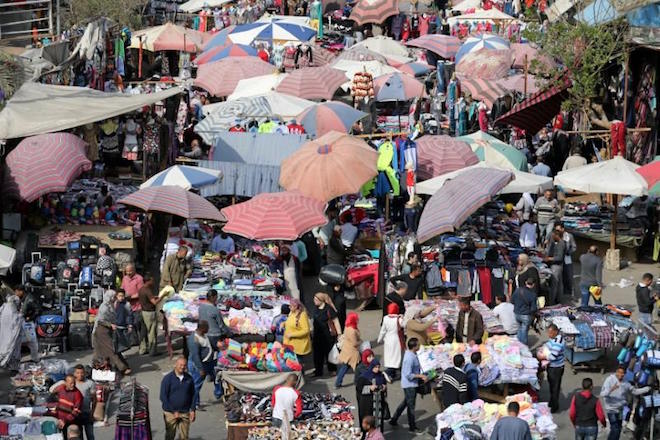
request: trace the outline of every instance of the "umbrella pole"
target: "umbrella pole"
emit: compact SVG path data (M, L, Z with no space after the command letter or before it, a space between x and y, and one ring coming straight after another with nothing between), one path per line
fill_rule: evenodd
M611 251L616 249L617 222L618 208L618 197L616 193L611 196L613 197L614 213L611 223L610 246Z
M401 116L399 110L399 102L400 101L396 100L396 110L398 117L398 121L399 131L400 133L402 129L401 126Z

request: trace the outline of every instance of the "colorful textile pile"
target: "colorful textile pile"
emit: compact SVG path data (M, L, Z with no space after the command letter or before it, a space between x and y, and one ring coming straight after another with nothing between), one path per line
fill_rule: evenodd
M284 346L277 342L271 343L260 343L240 344L232 340L228 340L225 348L218 353L218 366L224 370L241 370L275 372L282 372L301 371L302 367L296 355L289 346Z
M359 428L351 426L349 422L321 422L319 423L297 423L292 425L290 440L297 440L323 438L335 440L357 440L361 438L361 433ZM247 440L281 440L282 436L281 429L266 426L262 427L252 428L249 432Z
M271 332L271 326L274 318L281 313L281 306L284 302L276 302L273 307L269 309L263 308L257 310L250 308L244 308L240 310L231 307L223 316L225 323L234 334L248 334L265 335Z
M416 300L406 301L406 309L417 309L421 310L429 306L437 307L433 315L446 323L451 324L455 329L458 319L458 313L459 309L457 300L431 299L433 300ZM503 333L503 328L499 320L483 302L479 301L472 301L471 304L474 309L480 313L483 319L485 329L490 334Z
M547 403L533 404L531 397L526 393L508 396L504 404L496 404L486 403L479 399L463 405L455 404L436 416L437 430L438 434L436 440L441 439L442 430L452 429L455 439L460 440L471 438L468 432L480 429L482 438L489 438L499 418L507 415L507 404L514 400L520 404L520 410L519 417L529 424L533 440L557 438L557 426L554 422Z
M198 305L197 301L186 301L180 299L166 302L163 306L163 311L167 319L168 331L179 331L192 332L196 330L198 317Z

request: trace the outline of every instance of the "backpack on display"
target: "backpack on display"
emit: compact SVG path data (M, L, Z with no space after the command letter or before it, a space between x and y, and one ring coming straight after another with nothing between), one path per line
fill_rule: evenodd
M87 287L91 288L94 284L94 277L93 268L90 266L84 266L81 270L78 285L80 287Z
M36 332L38 337L43 338L54 338L61 337L66 335L66 320L64 316L60 315L42 315L37 318L36 323Z

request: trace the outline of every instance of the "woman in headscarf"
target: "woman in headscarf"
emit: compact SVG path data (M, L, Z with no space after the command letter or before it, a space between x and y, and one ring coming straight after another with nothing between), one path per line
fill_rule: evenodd
M381 419L380 414L386 402L386 380L384 374L380 371L381 366L379 360L373 359L367 368L356 378L356 386L358 394L357 399L359 420L363 420L365 416L374 416L378 419Z
M24 320L20 312L20 300L16 295L11 295L6 298L6 302L0 307L0 335L3 335L0 339L0 368L11 370L17 370L20 363L21 355L21 347L23 327Z
M281 273L285 282L285 294L288 295L297 300L302 301L302 272L300 262L297 257L291 254L291 250L289 244L284 244L280 246L279 256L273 263L271 270L276 271Z
M403 318L399 313L399 309L398 305L394 303L390 303L387 308L387 315L383 319L377 342L380 343L384 341L384 352L383 361L384 367L388 375L393 379L401 365L403 344Z
M121 354L115 352L112 333L117 329L115 307L114 301L116 292L113 290L106 290L103 296L103 302L99 308L96 319L93 332L94 358L108 359L111 365L123 374L128 375L131 371L126 361Z
M534 290L538 297L540 290L540 279L538 270L530 260L528 254L523 253L518 256L518 259L516 271L510 281L510 288L509 295L518 288L525 286L525 281L529 278L535 279Z
M355 376L358 377L366 370L371 362L375 358L374 352L370 349L365 349L361 354L361 360L360 365L359 363L355 372Z
M312 343L314 355L315 377L321 377L330 352L338 337L342 332L339 323L337 311L329 295L322 293L316 293L313 300L314 304L313 319L314 330Z
M436 309L432 306L423 309L417 308L408 308L404 316L403 317L402 326L405 330L407 341L414 337L418 339L420 345L428 345L428 339L427 330L435 323L437 319L430 319L426 321L423 320Z
M310 353L312 349L311 339L310 335L311 331L308 314L301 302L295 299L291 299L290 306L290 312L284 324L284 333L283 340L285 345L291 345L299 360L302 364L302 357Z
M358 329L359 317L357 313L351 312L347 316L341 350L339 356L339 361L338 370L335 382L335 387L339 389L342 385L343 378L350 368L355 371L360 360L359 348L361 343L360 333Z

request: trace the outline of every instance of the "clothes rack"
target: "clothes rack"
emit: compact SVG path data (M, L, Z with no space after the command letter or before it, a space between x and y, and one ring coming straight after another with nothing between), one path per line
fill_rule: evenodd
M115 440L151 440L152 438L148 400L148 388L140 384L133 378L130 382L121 387L120 393L119 404L116 420Z

